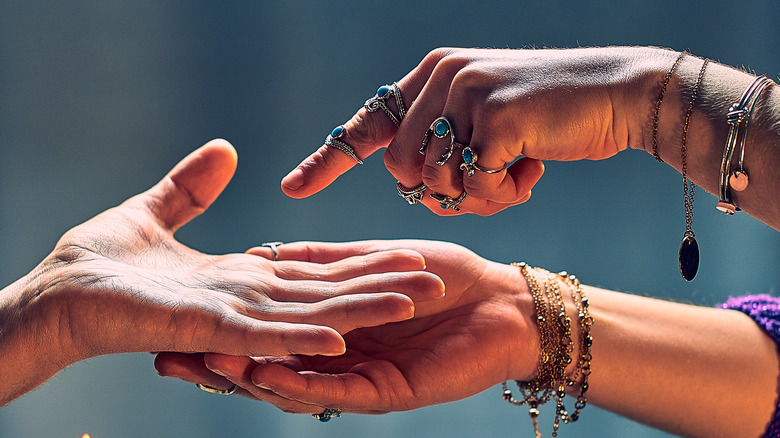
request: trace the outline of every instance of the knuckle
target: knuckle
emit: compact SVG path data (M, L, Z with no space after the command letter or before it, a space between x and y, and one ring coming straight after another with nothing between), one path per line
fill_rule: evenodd
M385 151L383 159L386 168L396 179L400 179L400 177L403 173L404 167L401 160L397 156L397 148L393 147L392 142L389 148Z
M368 112L365 108L361 108L351 119L348 123L348 127L346 137L350 140L346 141L353 147L369 146L372 149L377 149L382 146L390 140L394 134L395 127L382 111L377 111L373 113Z
M442 47L431 50L425 57L424 57L420 64L421 69L430 71L434 69L439 62L456 51L457 49Z
M337 153L342 153L335 148L323 145L299 166L304 168L304 171L318 169L327 169L336 165L337 157Z

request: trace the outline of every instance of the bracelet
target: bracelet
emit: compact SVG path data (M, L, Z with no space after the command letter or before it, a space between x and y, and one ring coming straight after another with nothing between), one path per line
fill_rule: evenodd
M731 199L730 188L740 192L748 187L748 175L744 169L744 160L745 146L750 120L761 92L769 85L775 83L765 76L760 76L754 79L742 95L739 101L734 103L730 108L727 114L727 122L729 126L729 130L724 150L720 173L720 199L715 207L729 216L740 210ZM740 148L739 168L732 173L730 171L734 152L738 143Z
M592 359L591 350L592 343L591 328L594 322L588 311L589 303L582 290L580 282L576 277L565 272L553 274L543 269L530 267L524 262L511 264L519 268L527 283L534 302L534 307L540 335L540 355L536 377L528 382L516 381L523 399L515 399L508 387L506 382L502 383L503 399L517 406L527 405L534 429L535 437L542 438L538 423L539 407L554 398L556 407L552 436L556 438L561 420L565 423L577 421L581 411L587 404L586 394ZM577 361L571 377L566 377L566 368L572 361L573 347L571 318L567 315L560 281L568 289L574 302L580 329L580 339ZM565 386L574 387L581 376L582 381L575 405L575 410L570 415L564 406Z
M658 162L663 162L663 161L658 153L657 144L658 123L661 105L669 82L673 74L678 67L682 60L687 55L687 51L682 51L671 68L668 72L664 80L656 103L653 120L652 141L652 147L653 155Z

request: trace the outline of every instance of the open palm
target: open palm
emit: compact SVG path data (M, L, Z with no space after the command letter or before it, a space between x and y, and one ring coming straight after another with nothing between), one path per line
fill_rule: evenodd
M411 409L465 398L506 379L525 379L531 377L536 365L538 335L531 319L533 313L531 299L521 275L514 268L487 261L464 248L450 243L421 241L376 241L345 244L296 243L280 248L280 257L322 262L320 252L340 245L345 254L361 254L398 248L410 248L424 255L428 271L440 276L447 286L445 299L417 304L414 319L377 327L356 329L345 335L347 350L344 355L331 357L298 355L279 358L246 358L217 355L205 355L206 366L242 388L241 394L272 402L288 412L319 413L325 407L338 408L348 412L377 413ZM164 374L192 381L199 378L211 383L199 357L158 357L158 366L167 369Z

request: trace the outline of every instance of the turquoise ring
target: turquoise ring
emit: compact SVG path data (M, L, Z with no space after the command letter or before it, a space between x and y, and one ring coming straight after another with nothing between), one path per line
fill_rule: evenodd
M465 146L455 141L452 125L446 117L442 116L434 120L428 129L425 133L419 153L425 155L427 147L431 139L434 135L438 138L442 138L449 136L450 140L449 144L446 148L440 159L436 161L437 165L442 166L447 162L452 155L456 147L462 147Z
M332 418L336 418L341 417L342 412L340 409L336 409L326 408L322 413L316 414L312 414L312 417L322 422L328 422Z
M398 84L394 81L392 84L380 86L377 90L376 95L365 102L364 107L370 112L375 112L380 109L387 115L396 126L400 126L401 121L405 118L406 111ZM397 116L387 107L386 102L392 95L395 99L395 101L398 108L398 114Z
M331 133L326 137L324 144L330 146L332 146L340 150L355 160L359 164L363 164L363 161L357 157L353 148L339 139L346 134L346 127L343 125L339 125L333 129Z
M487 169L477 165L477 153L470 146L462 145L462 154L463 162L460 166L460 169L466 171L469 177L473 176L474 172L478 171L490 174L498 173L506 169L506 164L500 168L496 169Z
M430 195L430 197L440 203L440 207L445 210L448 209L452 209L456 211L456 212L460 212L459 204L466 198L467 194L465 190L458 198L454 199L448 196L440 194L435 192Z

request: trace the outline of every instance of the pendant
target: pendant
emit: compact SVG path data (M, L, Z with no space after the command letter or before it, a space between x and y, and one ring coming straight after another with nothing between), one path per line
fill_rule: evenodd
M696 240L693 235L685 235L685 236L680 246L679 255L679 267L681 274L685 281L691 281L696 276L699 264L699 248Z
M748 174L743 170L736 170L729 176L729 183L730 187L736 191L743 191L747 188L749 181Z

